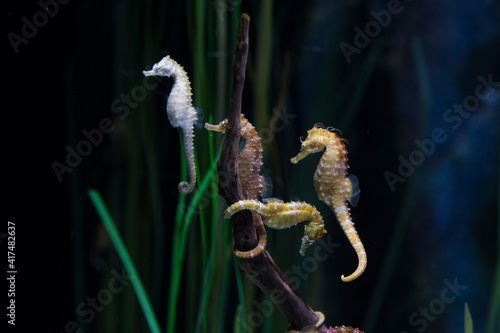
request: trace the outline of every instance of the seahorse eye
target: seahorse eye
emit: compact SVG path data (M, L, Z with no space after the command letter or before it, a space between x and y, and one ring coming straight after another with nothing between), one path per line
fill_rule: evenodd
M305 139L302 135L299 139L302 144L305 140Z
M169 77L171 76L173 72L173 68L170 66L164 67L160 66L157 64L155 64L152 69L154 71L160 72L161 76L165 76Z

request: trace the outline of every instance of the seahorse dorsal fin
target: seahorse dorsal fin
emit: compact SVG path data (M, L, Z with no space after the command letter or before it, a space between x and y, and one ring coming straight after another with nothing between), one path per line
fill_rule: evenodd
M273 200L270 199L275 199L271 197L273 190L273 183L271 178L267 172L263 172L262 175L264 186L261 196L262 198L262 202L266 203L269 201L273 201ZM275 201L278 200L283 202L282 200L276 199Z
M281 203L285 202L281 199L277 198L264 198L263 197L262 202L266 204L270 202L283 202Z
M195 106L194 107L196 114L196 121L194 122L194 126L195 130L200 130L204 125L203 121L204 117L204 115L203 111L199 108Z
M351 195L349 199L348 200L349 202L353 207L357 205L359 201L360 193L359 182L356 176L355 176L351 174L348 177L348 181L350 182L351 188Z

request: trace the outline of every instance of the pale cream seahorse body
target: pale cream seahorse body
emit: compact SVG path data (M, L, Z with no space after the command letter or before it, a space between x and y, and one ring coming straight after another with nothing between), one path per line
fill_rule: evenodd
M245 199L253 199L257 200L264 193L264 180L260 172L262 164L262 146L260 138L254 126L241 113L241 136L245 139L245 144L240 153L238 160L238 173L241 187ZM267 235L261 218L254 212L252 212L253 219L259 239L258 245L253 249L249 251L240 251L235 248L234 251L235 255L241 258L252 258L260 254L265 249L267 242ZM217 125L205 124L205 129L225 133L227 128L227 118Z
M355 229L347 206L346 201L357 202L359 194L359 189L355 188L353 194L353 185L350 180L355 178L346 178L347 160L347 153L342 139L330 130L316 126L308 131L308 136L302 143L301 150L298 155L291 159L291 162L295 164L308 155L313 153L325 151L319 163L314 176L314 183L315 189L320 200L324 201L334 212L338 221L356 252L358 257L358 267L352 274L346 277L341 277L344 282L352 281L360 276L365 270L367 263L367 256L363 245Z
M257 213L262 216L264 224L275 229L282 229L287 228L304 221L310 221L305 227L304 235L300 252L304 256L306 248L316 240L326 233L322 217L318 210L313 206L304 202L290 202L286 203L279 201L270 201L265 204L256 200L241 200L230 206L224 213L224 218L229 218L235 213L245 209L248 209Z
M196 110L192 104L192 93L189 78L185 70L174 60L170 56L166 56L149 71L143 71L144 76L158 76L171 77L175 80L167 102L167 115L171 125L175 128L180 128L182 132L184 150L189 176L189 182L183 181L179 183L178 187L180 192L184 194L189 194L194 190L196 182L196 169L194 159L194 125L198 118Z

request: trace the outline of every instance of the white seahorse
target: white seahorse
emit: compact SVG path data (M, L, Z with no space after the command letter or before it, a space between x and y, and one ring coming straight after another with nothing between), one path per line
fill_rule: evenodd
M143 71L144 76L156 76L171 77L175 80L167 102L167 115L171 125L175 128L180 128L182 132L184 151L189 174L189 183L185 181L180 182L178 186L179 191L184 194L189 194L194 190L196 182L196 169L194 159L194 149L193 145L194 137L194 125L198 119L198 114L196 109L192 104L192 93L189 78L184 68L169 56L165 56L160 62L156 63L150 71Z

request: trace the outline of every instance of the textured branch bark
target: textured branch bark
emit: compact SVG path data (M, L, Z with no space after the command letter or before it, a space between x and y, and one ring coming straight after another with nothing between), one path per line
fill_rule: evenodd
M219 181L218 189L219 193L226 201L230 205L244 198L238 176L238 149L240 137L240 120L242 97L249 44L249 32L250 18L246 13L241 15L238 36L233 64L233 84L229 112L227 129L224 138L222 151L217 166ZM318 318L312 309L295 293L286 277L276 265L266 250L261 255L250 259L240 259L240 266L247 276L264 292L269 296L280 310L287 318L294 329L298 330L317 323ZM258 241L251 214L247 209L236 214L232 218L236 248L241 251L247 251L253 249L257 245ZM325 331L326 327L322 325L319 331Z

